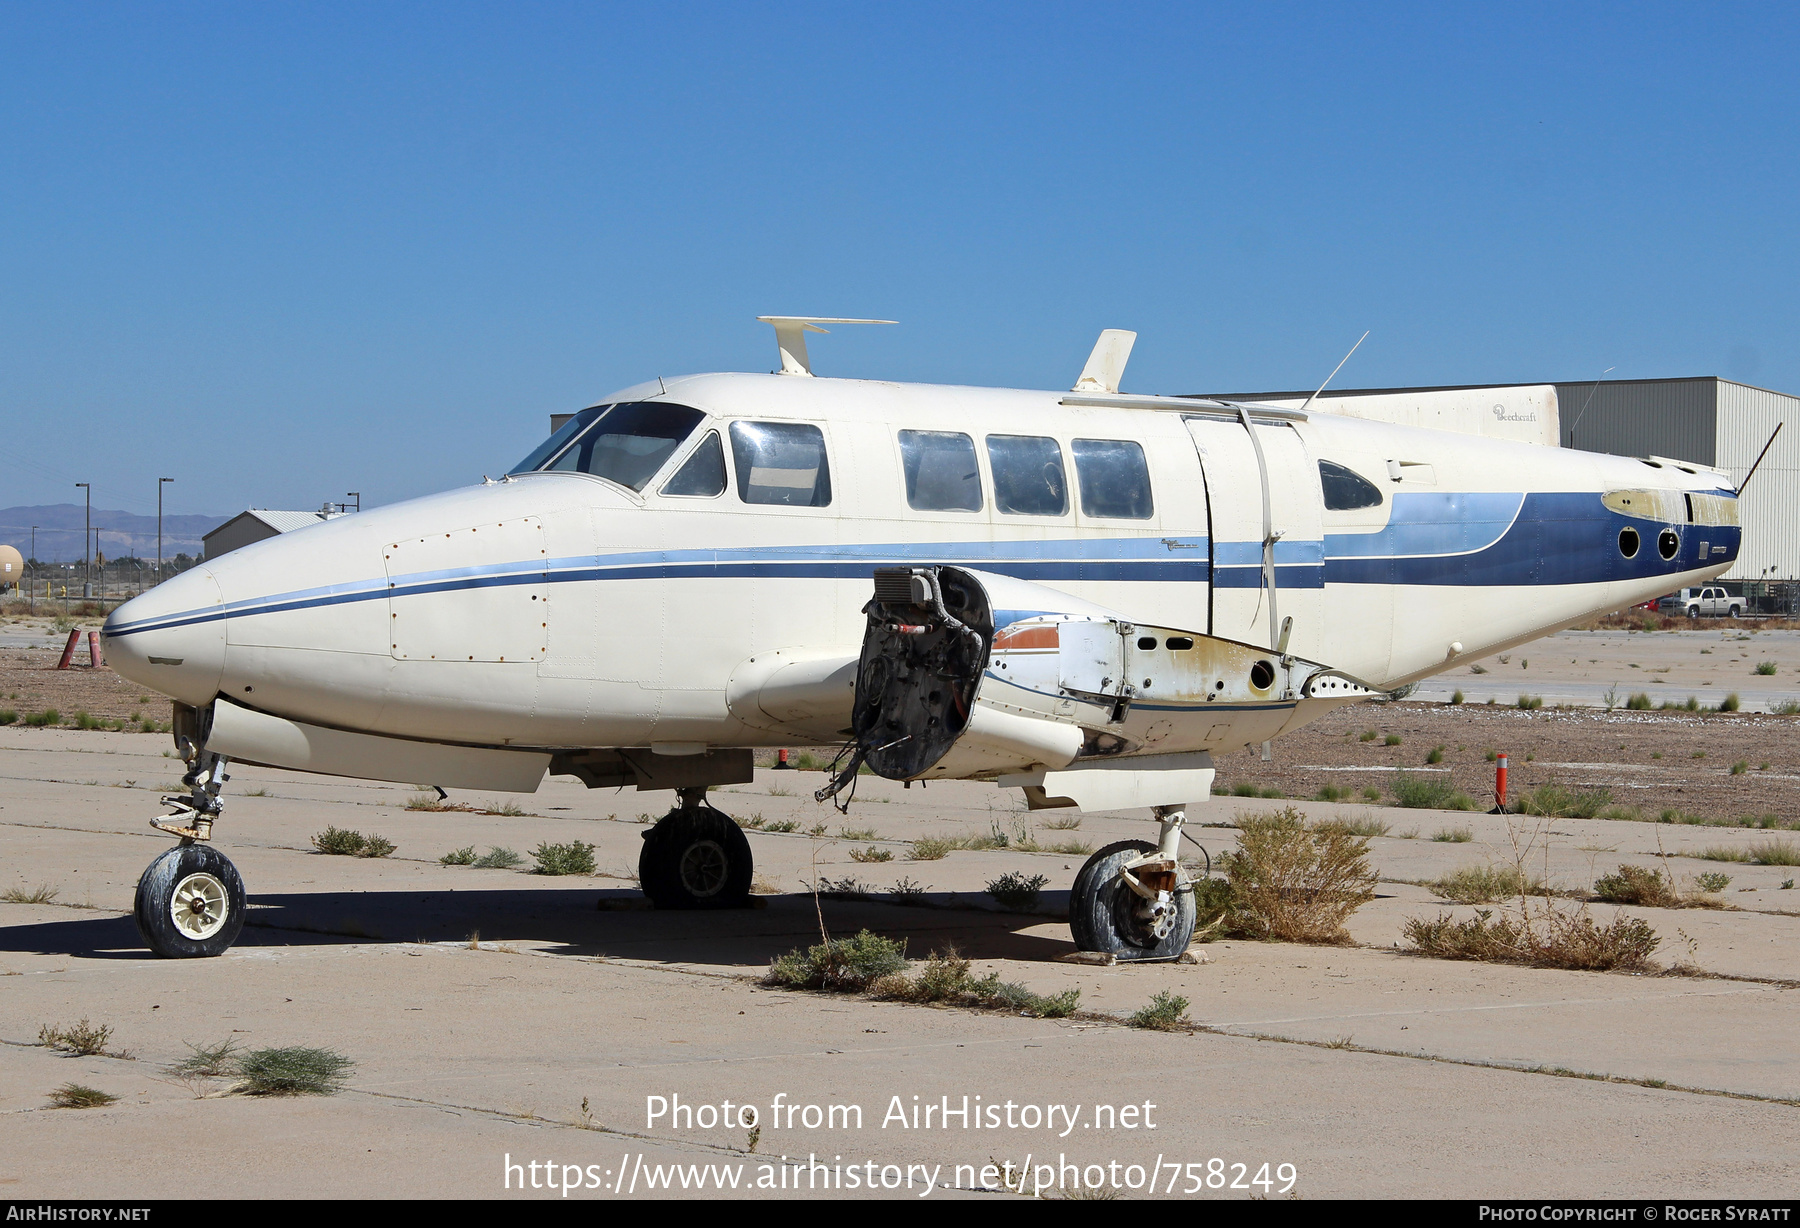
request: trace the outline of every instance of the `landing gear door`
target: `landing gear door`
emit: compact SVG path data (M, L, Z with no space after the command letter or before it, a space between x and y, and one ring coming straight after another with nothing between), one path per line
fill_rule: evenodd
M1119 624L1112 621L1068 621L1059 625L1058 684L1065 690L1085 695L1114 697L1120 694L1124 684L1124 662L1123 641Z

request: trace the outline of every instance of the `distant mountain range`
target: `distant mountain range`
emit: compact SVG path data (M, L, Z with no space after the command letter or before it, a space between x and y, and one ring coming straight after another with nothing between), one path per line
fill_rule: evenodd
M27 557L32 557L32 526L36 526L35 557L44 562L76 562L84 557L83 536L86 511L83 504L52 505L0 508L0 543L12 545ZM157 556L157 517L95 507L92 513L92 526L100 530L98 547L107 559L133 555L152 560ZM231 518L223 515L164 515L163 520L163 556L170 559L180 552L197 557L203 552L202 536Z

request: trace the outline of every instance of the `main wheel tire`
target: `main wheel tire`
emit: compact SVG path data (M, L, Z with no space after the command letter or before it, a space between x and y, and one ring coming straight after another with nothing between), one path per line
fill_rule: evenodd
M1177 958L1187 949L1196 928L1197 910L1192 889L1183 889L1175 895L1177 910L1174 926L1159 940L1135 914L1140 900L1120 876L1123 865L1141 854L1155 851L1155 845L1141 841L1124 841L1105 846L1091 857L1077 874L1070 895L1070 925L1075 944L1079 950L1108 953L1125 960L1167 960Z
M640 886L657 909L686 910L727 909L748 907L754 860L746 836L730 817L708 806L694 809L674 809L645 834L639 865Z
M241 876L228 858L208 844L185 844L170 848L150 863L139 880L133 911L141 938L157 956L171 958L214 957L229 949L240 934L246 916L246 898Z

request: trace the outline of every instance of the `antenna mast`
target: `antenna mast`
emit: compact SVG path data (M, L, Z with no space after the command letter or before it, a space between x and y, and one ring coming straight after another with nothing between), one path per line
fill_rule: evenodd
M1360 346L1372 330L1365 330L1365 332L1346 354L1340 362L1301 407L1303 413L1324 389L1324 388Z

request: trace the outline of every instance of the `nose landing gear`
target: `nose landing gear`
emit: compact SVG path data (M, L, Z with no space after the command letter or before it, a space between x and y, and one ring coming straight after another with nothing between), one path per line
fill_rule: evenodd
M223 812L218 793L228 779L226 757L205 751L197 735L203 726L192 708L185 715L177 705L177 744L190 766L182 781L191 790L186 796L166 796L161 800L175 809L150 826L181 838L180 844L161 853L146 869L137 885L133 914L141 937L156 955L168 958L212 957L229 949L242 931L246 909L244 885L234 864L209 843L213 822Z
M656 908L672 910L710 910L748 907L754 860L747 839L733 819L705 803L705 788L679 789L680 804L644 834L639 866L640 885Z

